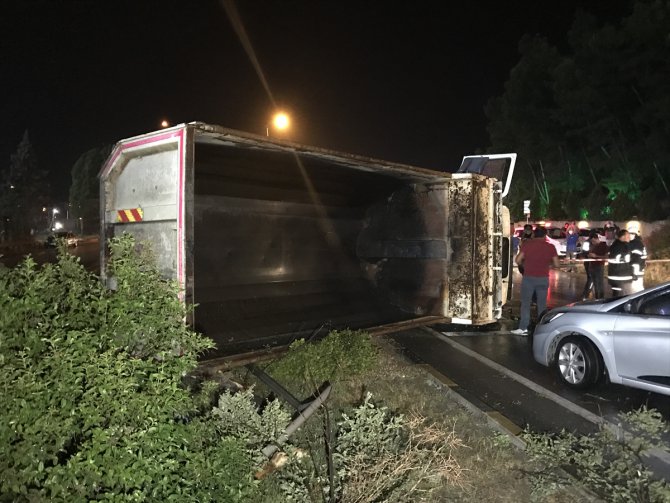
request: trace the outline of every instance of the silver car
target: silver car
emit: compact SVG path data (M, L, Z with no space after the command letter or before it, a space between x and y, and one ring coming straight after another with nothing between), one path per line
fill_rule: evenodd
M542 317L533 334L533 352L535 360L541 364L555 369L561 381L570 387L580 389L595 384L606 374L610 382L663 394L670 395L670 281L631 295L605 300L581 302L550 310Z

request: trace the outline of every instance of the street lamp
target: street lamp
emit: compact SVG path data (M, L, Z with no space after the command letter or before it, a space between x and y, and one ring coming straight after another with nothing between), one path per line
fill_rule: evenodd
M286 112L280 111L275 113L272 117L271 123L273 128L279 132L287 130L290 126L290 118ZM266 136L269 136L270 127L269 124L266 128Z
M55 228L55 219L57 214L59 214L59 209L54 207L52 210L52 221L51 226L53 231Z

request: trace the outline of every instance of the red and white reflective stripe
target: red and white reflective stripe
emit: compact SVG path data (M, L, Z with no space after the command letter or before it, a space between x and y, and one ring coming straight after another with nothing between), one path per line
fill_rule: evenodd
M140 208L134 208L132 209L117 210L117 222L127 223L136 222L141 222L143 219L143 210Z

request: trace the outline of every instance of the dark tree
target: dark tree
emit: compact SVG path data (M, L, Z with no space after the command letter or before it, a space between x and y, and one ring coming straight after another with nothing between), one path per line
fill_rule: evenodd
M43 209L49 198L49 188L46 179L46 172L40 169L34 149L29 139L28 131L25 131L15 153L11 155L9 165L2 174L0 180L0 212L3 222L2 230L4 239L19 239L30 235L31 231L41 230L48 224Z
M520 154L516 170L514 188L509 197L510 208L521 211L523 199L531 199L531 206L534 212L542 216L546 215L552 202L550 189L556 166L560 164L560 151L556 146L560 144L560 131L556 126L554 118L557 109L554 93L555 72L562 62L562 58L556 49L550 46L544 38L525 36L519 44L521 59L511 72L503 96L490 100L486 110L489 120L489 132L493 148L497 151L514 151ZM554 148L546 148L549 144Z
M631 12L617 23L600 26L595 18L583 12L577 14L569 35L570 49L569 54L561 54L542 39L523 39L520 45L521 59L510 74L503 95L491 101L487 109L492 151L513 150L519 153L520 170L509 201L513 214L520 216L520 200L532 198L542 217L577 219L587 213L590 218L624 219L634 215L647 220L661 219L670 215L670 101L666 90L670 75L670 0L639 0L632 3Z
M98 175L101 168L111 152L111 145L91 149L81 155L75 163L71 171L72 183L70 188L69 199L72 217L80 220L84 231L89 232L97 231L99 220L99 184Z

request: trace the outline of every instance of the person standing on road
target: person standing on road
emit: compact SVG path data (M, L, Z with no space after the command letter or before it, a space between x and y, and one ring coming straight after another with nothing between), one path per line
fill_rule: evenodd
M605 236L605 241L608 248L616 241L616 236L618 229L612 221L606 223L604 228Z
M566 244L566 253L568 261L570 265L569 271L571 272L574 261L577 257L577 251L579 239L579 234L574 226L570 226L567 231Z
M633 278L633 271L631 261L631 256L629 243L630 235L626 229L622 229L617 232L617 238L612 244L609 249L608 266L608 279L613 295L618 296L627 295L631 293L631 289Z
M644 289L644 277L647 254L645 246L640 236L639 229L638 227L629 227L628 230L631 237L629 244L631 255L631 261L633 277L633 281L631 287L631 293L635 293Z
M542 315L546 307L550 267L559 268L559 261L555 246L545 240L546 228L538 227L535 231L534 239L527 240L522 246L515 259L517 265L523 265L524 273L521 285L521 309L519 327L511 332L516 335L527 335L531 316L531 303L534 295L536 295L536 301L538 317Z
M583 293L582 299L587 300L592 288L594 291L594 299L604 299L604 266L605 262L608 258L608 248L606 242L600 240L599 233L595 230L591 230L589 234L589 250L585 254L586 261L583 263L587 273L587 278Z
M515 255L515 261L517 264L517 268L520 274L524 275L524 263L516 261L516 257L521 251L524 243L532 239L533 237L533 228L532 224L524 224L523 231L521 235L521 239L519 244L517 253Z

